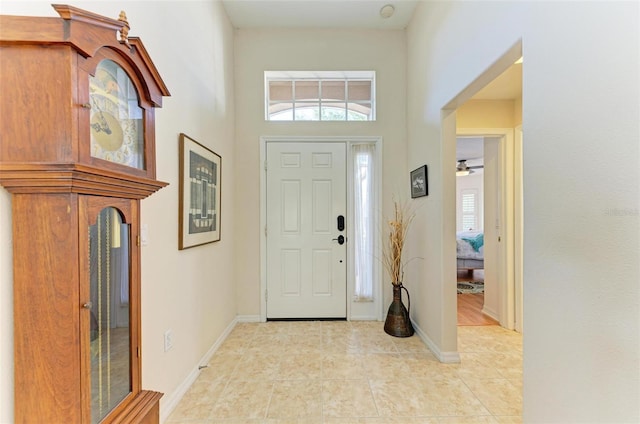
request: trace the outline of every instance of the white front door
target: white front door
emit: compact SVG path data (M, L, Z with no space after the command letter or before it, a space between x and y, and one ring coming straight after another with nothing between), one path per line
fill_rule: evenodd
M341 231L338 227L338 217L342 216L346 222L346 155L344 143L311 143L269 142L267 146L267 206L266 250L267 284L267 318L346 318L346 223ZM343 243L336 239L344 237Z

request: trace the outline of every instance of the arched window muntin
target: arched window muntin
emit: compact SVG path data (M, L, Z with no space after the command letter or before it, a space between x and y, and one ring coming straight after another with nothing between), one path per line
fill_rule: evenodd
M265 119L269 121L371 121L375 120L375 72L371 71L289 71L285 72L277 71L265 71L265 86L266 108Z

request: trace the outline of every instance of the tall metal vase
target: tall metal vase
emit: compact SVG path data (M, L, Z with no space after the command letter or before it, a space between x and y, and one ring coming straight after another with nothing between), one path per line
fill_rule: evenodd
M393 300L388 310L388 312L384 327L385 332L390 335L397 337L410 337L415 333L411 323L409 315L410 309L410 298L409 293L405 287L401 284L398 285L393 285ZM408 310L404 305L402 301L402 289L404 289L407 295L408 301Z

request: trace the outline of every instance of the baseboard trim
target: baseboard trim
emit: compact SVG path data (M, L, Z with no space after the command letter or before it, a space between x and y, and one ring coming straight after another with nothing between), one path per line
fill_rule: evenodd
M204 355L183 381L170 396L164 398L160 410L160 422L164 423L175 409L180 401L197 378L202 368L200 367L206 365L217 350L226 339L239 321L237 316L225 329L223 332Z
M366 315L363 315L359 316L351 316L349 320L350 321L378 321L378 318L374 316Z
M445 352L441 351L438 347L418 325L412 320L413 327L416 333L419 337L427 346L440 362L445 363L461 363L459 352L455 351Z
M500 320L498 318L498 314L494 310L486 308L484 305L481 311L484 314L488 316L496 321L500 322Z
M253 323L258 322L262 322L260 315L239 315L235 318L238 323L242 322Z

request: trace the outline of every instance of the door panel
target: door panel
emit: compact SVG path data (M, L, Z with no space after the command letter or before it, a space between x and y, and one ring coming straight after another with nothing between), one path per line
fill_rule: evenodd
M340 235L346 236L346 228L341 231L337 229L337 216L346 214L346 174L345 145L341 143L267 143L267 318L346 318L346 244L339 244L335 239Z
M139 301L139 248L134 240L139 231L138 204L136 200L94 196L79 196L80 230L79 236L80 246L87 246L87 251L81 256L80 267L81 276L80 297L82 306L80 320L83 334L81 341L83 356L83 367L89 372L81 374L84 409L91 414L83 419L87 422L99 422L125 405L125 400L130 401L140 391L139 328L139 314L129 305L137 305Z
M314 249L313 254L312 266L313 282L313 294L316 296L331 296L331 282L330 275L323 271L331 268L331 257L332 259L331 251L327 249Z
M281 252L281 260L282 272L281 277L282 285L281 294L284 296L299 296L301 291L300 288L301 281L300 277L301 261L301 253L299 249L283 249Z

